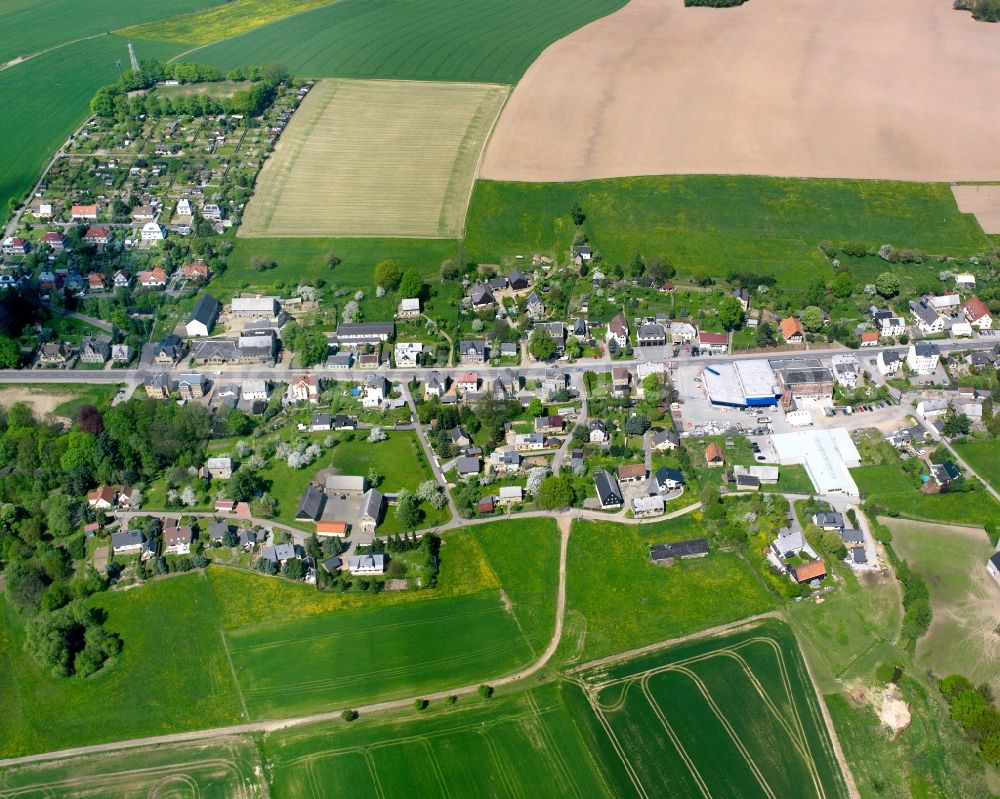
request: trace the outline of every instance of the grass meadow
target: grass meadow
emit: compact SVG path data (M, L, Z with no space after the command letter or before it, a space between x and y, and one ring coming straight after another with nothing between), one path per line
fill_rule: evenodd
M3 624L0 628L0 753L9 756L120 739L235 723L239 718L239 703L222 644L219 606L209 581L201 574L189 574L151 583L138 590L97 594L90 602L108 612L108 628L119 633L125 645L117 663L87 680L55 678L39 667L23 647L23 624L13 608L0 600Z
M897 463L866 466L850 470L863 496L896 511L903 517L927 521L982 526L986 521L1000 518L1000 504L984 489L971 492L923 495Z
M917 663L942 677L952 673L962 673L977 683L983 681L990 683L995 693L1000 691L1000 645L996 631L1000 615L1000 588L986 571L985 564L994 549L984 532L973 529L900 520L881 519L893 532L893 548L912 570L924 578L930 591L933 619L929 632L917 642L915 657Z
M117 36L101 36L65 46L0 72L0 104L5 109L0 121L0 220L6 220L9 197L20 199L35 184L44 165L86 115L89 101L97 89L118 79L116 60L128 61L127 40ZM139 57L165 58L178 52L176 45L134 41ZM28 91L25 87L44 87L44 92ZM76 13L70 19L79 19L83 15Z
M624 762L638 794L645 796L666 795L673 797L740 796L846 797L847 793L811 682L791 630L780 622L769 620L726 636L699 639L630 660L585 670L576 675L585 687L593 710Z
M738 554L714 551L706 558L682 561L669 568L653 566L648 559L648 545L677 539L663 534L654 541L646 535L641 537L634 526L603 522L575 521L567 558L567 628L562 647L565 658L586 660L678 636L773 609L776 599L766 590ZM704 534L684 527L683 538ZM670 522L661 525L665 533L670 530Z
M533 656L511 612L505 609L498 590L464 597L315 616L295 622L265 623L227 632L227 643L244 701L252 718L280 717L394 698L498 677L530 662Z
M205 9L205 3L200 4L202 10L195 8L193 13L185 13L180 8L170 20L132 26L119 32L124 35L140 38L183 43L191 46L208 44L240 35L267 25L283 18L329 4L335 0L230 0L226 3ZM240 65L252 63L242 61Z
M452 708L442 702L391 720L363 716L348 727L341 724L272 733L263 740L263 751L270 765L271 795L276 798L307 796L352 796L358 799L421 796L447 796L456 799L502 796L529 796L544 799L573 796L594 799L622 795L620 787L611 788L603 764L606 753L594 750L592 739L580 730L575 716L580 690L564 683L551 683L531 690L510 693L502 689L490 700L462 696Z
M660 176L549 184L478 181L467 221L466 248L474 259L490 262L515 253L539 251L562 256L574 235L569 210L578 201L587 215L585 226L591 243L607 261L627 264L634 253L668 257L680 273L723 277L732 269L775 275L784 285L803 286L819 275L831 277L831 267L816 245L825 238L835 242L859 240L875 247L886 241L931 253L970 254L989 245L973 216L960 214L948 185L846 180L793 179L735 176Z
M418 3L400 3L393 0L341 0L335 3L288 18L200 49L191 58L227 69L235 66L281 60L298 76L471 81L487 83L515 83L546 46L570 32L623 6L623 0L509 0L500 6L488 0L422 0Z
M16 57L29 55L78 40L85 37L98 35L126 25L151 22L150 31L159 31L166 23L161 20L180 14L186 14L218 4L221 0L154 0L144 3L123 3L118 0L94 0L86 5L86 14L80 14L80 4L72 0L6 0L0 7L0 28L6 32L0 39L0 64ZM134 35L138 39L161 37ZM141 46L137 46L137 52L143 57Z
M245 211L239 233L241 237L362 236L397 236L453 239L461 235L480 155L509 91L507 86L477 84L400 81L323 80L316 84L299 108L258 178L254 194Z
M969 439L964 439L953 442L953 446L959 454L977 473L981 478L989 483L996 489L1000 490L1000 440L989 440L977 441Z

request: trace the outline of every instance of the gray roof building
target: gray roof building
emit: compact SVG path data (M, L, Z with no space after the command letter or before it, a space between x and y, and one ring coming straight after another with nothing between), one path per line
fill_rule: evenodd
M307 488L300 501L294 517L298 520L304 520L315 521L319 519L326 501L326 494L318 488L310 484Z

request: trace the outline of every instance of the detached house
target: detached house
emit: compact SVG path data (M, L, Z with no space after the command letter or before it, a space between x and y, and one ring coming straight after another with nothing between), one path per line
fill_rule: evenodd
M619 347L623 348L628 345L629 337L629 329L624 316L618 314L609 322L606 337L608 341L614 340Z
M945 322L925 300L918 301L920 302L910 301L910 309L914 316L918 328L924 335L930 335L943 332L945 328Z
M364 408L376 408L381 407L388 397L390 392L390 387L388 382L384 376L373 374L369 374L364 377L362 404Z
M654 322L646 322L639 326L637 334L637 342L639 347L644 347L665 346L667 337L666 331L662 325Z
M596 418L589 421L589 439L590 443L605 443L608 438L608 432L606 424L603 419Z
M478 282L473 285L469 291L468 297L473 309L477 311L492 308L496 303L495 298L488 284L482 282Z
M895 374L900 371L902 364L902 360L899 353L895 351L883 351L878 354L876 361L877 367L880 373L884 376Z
M780 324L781 333L786 343L801 343L804 339L804 332L800 320L795 317L789 317L782 320Z
M623 505L623 497L621 489L616 478L611 474L605 470L600 470L595 475L595 486L599 502L602 509L620 509Z
M317 403L319 399L319 380L315 375L309 374L303 374L294 377L289 387L289 391L294 401L308 401L312 403Z
M161 267L157 267L152 270L146 271L140 271L138 275L138 282L144 288L161 288L165 287L167 280L167 275Z
M101 226L92 226L87 229L82 238L85 243L95 245L105 245L109 243L111 236L108 228Z
M976 296L972 296L966 301L964 311L965 317L972 326L981 329L992 329L992 316L988 308L983 301Z
M481 364L485 362L487 355L486 341L479 339L472 340L464 340L460 342L460 363L465 364Z
M205 294L198 301L186 326L186 332L189 337L208 336L215 324L221 309L219 302L212 295Z

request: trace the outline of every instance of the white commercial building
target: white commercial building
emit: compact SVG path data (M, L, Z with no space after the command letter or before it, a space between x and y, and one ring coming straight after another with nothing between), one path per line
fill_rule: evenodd
M813 430L797 431L771 436L780 465L803 464L819 495L844 494L858 496L858 489L849 469L861 466L861 456L847 431L841 427L825 430Z
M776 405L781 392L777 385L774 371L766 359L750 359L728 364L713 364L704 369L702 375L712 404L734 407L763 407Z

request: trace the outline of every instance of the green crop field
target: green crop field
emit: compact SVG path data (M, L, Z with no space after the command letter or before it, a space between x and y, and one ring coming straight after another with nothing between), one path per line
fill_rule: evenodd
M316 84L303 102L260 174L238 234L245 237L360 236L401 236L427 238L456 238L462 231L480 155L510 89L505 86L453 83L324 80Z
M138 25L119 31L123 35L141 38L183 43L191 45L204 45L243 34L287 17L334 2L334 0L230 0L221 6L186 14L179 8L176 16L163 22Z
M12 755L232 723L239 719L239 704L222 644L219 608L208 580L196 573L151 583L135 591L98 594L90 601L108 612L108 627L119 633L125 645L117 663L91 679L59 679L40 669L23 647L23 626L12 607L0 602L0 754Z
M251 717L280 717L409 695L498 677L530 662L532 654L511 612L506 610L497 591L464 597L385 608L316 616L296 622L257 625L227 632L227 643L244 700Z
M976 491L923 495L896 463L876 466L866 466L850 470L863 496L896 511L900 516L927 521L981 526L990 520L1000 519L1000 505L985 489Z
M0 39L0 67L6 61L70 43L85 37L99 35L124 25L152 22L149 29L155 33L168 23L156 22L178 14L186 14L218 4L222 0L154 0L142 3L123 3L119 0L94 0L86 4L86 13L81 13L80 4L74 0L6 0L0 7L0 27L5 33ZM155 35L143 36L136 34L134 39L163 38Z
M847 793L809 676L789 627L770 620L729 635L703 638L623 662L592 667L578 673L599 722L614 745L639 795L763 797L845 797Z
M266 796L262 765L257 748L250 739L224 738L208 742L143 748L140 753L135 750L95 754L9 768L0 772L0 796L43 796L49 799L86 799L92 797L176 797L197 796L203 799L229 799L235 796Z
M725 623L772 609L776 600L761 584L744 561L734 553L714 552L705 558L683 561L670 568L653 566L648 559L648 545L677 539L669 534L671 522L657 525L664 533L654 541L648 534L641 538L633 525L575 521L567 558L567 602L569 627L562 643L566 656L582 659L598 657ZM682 535L687 538L703 534L684 526Z
M455 799L508 796L553 799L560 797L586 797L590 799L622 795L619 790L608 789L607 776L575 720L578 688L559 682L510 695L502 690L488 702L476 697L461 697L453 708L432 705L418 717L415 712L399 720L368 719L364 715L348 727L336 725L273 733L265 738L262 746L271 768L271 795L277 799L306 796L380 798L446 796Z
M775 275L786 285L802 286L820 274L829 277L832 269L816 245L821 241L861 240L873 247L888 241L930 253L968 254L989 246L973 216L961 214L947 185L843 180L807 180L754 177L663 176L552 184L478 182L471 202L465 246L474 259L491 263L515 253L538 251L562 255L574 236L569 210L578 201L587 215L585 226L591 242L607 261L626 264L635 252L669 258L681 273L723 277L732 269ZM933 264L924 267L936 276L938 270Z
M473 81L488 83L515 83L545 47L557 39L623 6L624 0L510 0L500 5L489 0L422 0L403 4L394 0L341 0L334 4L303 13L196 51L197 60L224 68L280 60L299 76Z
M33 186L46 162L87 114L89 101L98 87L118 80L117 60L128 61L127 40L116 36L101 36L66 46L0 71L0 104L5 109L0 121L0 221L7 218L9 197L20 199ZM176 45L135 41L140 57L166 58L178 52ZM44 86L44 92L27 91L26 87Z
M954 673L963 673L975 682L988 681L995 691L1000 691L1000 647L997 643L996 627L1000 616L1000 588L985 569L986 562L994 549L985 533L973 529L882 518L893 532L893 547L914 572L924 577L928 586L933 612L933 621L927 634L917 642L916 661L941 677Z
M993 440L977 441L969 439L953 442L954 447L962 458L973 468L982 479L988 482L996 489L1000 489L1000 440Z

